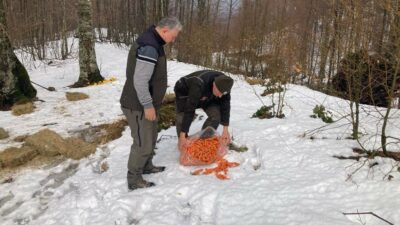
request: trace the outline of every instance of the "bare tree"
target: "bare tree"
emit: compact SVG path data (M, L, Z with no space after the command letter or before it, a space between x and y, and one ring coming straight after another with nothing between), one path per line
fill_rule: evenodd
M388 99L388 103L386 112L383 117L383 122L381 132L381 142L383 153L388 156L387 145L387 141L388 137L386 132L389 121L391 109L392 109L392 104L394 99L395 93L399 88L400 78L399 80L398 74L400 71L400 61L399 63L400 53L400 2L396 0L394 1L390 1L387 5L387 10L391 13L390 26L390 37L388 45L389 45L390 55L393 71L389 71L393 73L391 78L387 84Z
M101 75L97 65L95 51L95 41L93 29L92 24L92 15L91 0L80 0L79 3L79 60L80 72L79 79L72 87L80 87L87 86L94 83L104 80L104 79Z
M0 109L6 109L12 105L24 101L28 101L36 96L36 91L31 84L30 79L27 72L25 68L16 56L14 52L7 32L6 17L4 4L4 0L0 0Z

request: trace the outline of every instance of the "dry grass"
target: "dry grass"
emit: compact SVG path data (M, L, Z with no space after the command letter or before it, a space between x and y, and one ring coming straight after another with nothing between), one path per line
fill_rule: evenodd
M66 92L66 97L68 101L76 101L83 100L89 98L89 96L87 94L78 92Z
M28 136L29 138L29 135L22 135L15 137L13 140L13 141L18 142L24 142L25 141Z
M0 140L8 138L9 136L8 132L3 128L0 127Z
M28 114L33 112L35 107L34 106L32 102L28 102L24 104L20 104L12 106L11 111L12 109L12 114L16 116L19 116L24 114Z
M24 146L20 148L13 147L9 148L0 153L0 168L7 167L13 167L22 165L31 160L38 155L38 153L35 149L31 148L28 146Z
M175 125L176 115L175 104L171 103L172 104L163 104L160 109L158 123L158 131L160 131L163 129L167 129L172 126Z
M77 160L86 157L90 155L96 151L96 146L95 144L91 144L86 142L81 139L77 138L67 138L65 141L68 147L65 152L61 152L61 154L69 158Z
M258 78L247 78L245 79L247 83L249 83L251 85L263 85L265 84L265 80Z
M170 104L175 103L175 99L176 97L174 93L169 93L165 95L162 103L165 104Z
M128 124L126 119L122 119L110 124L103 124L98 126L99 130L103 130L103 135L100 136L95 143L98 144L105 144L109 142L110 141L120 138L122 136L122 132L126 129L125 128Z
M32 135L19 136L13 140L18 139L20 142L25 141L21 148L13 147L0 152L0 177L16 173L23 169L30 168L36 168L65 160L67 158L78 160L88 156L96 151L97 146L118 138L122 136L122 133L128 122L123 119L110 124L104 124L86 129L79 132L83 138L77 137L63 138L55 132L48 129L42 130ZM108 170L108 164L103 164L101 169L104 172ZM93 142L89 142L83 139L84 136Z
M37 156L32 159L32 160L28 161L25 163L18 166L13 165L8 167L4 167L0 169L0 182L1 182L8 179L12 179L12 178L14 174L18 174L19 172L28 170L33 169L43 168L44 169L53 167L58 165L64 161L65 161L65 157L60 155L61 156L50 157L38 155Z
M100 173L104 173L104 172L108 171L109 167L108 163L106 162L108 161L105 161L101 163L100 169Z
M25 141L25 145L30 146L30 147L38 150L39 154L46 156L55 156L67 151L67 146L65 142L62 137L55 132L48 129L44 129L28 137Z

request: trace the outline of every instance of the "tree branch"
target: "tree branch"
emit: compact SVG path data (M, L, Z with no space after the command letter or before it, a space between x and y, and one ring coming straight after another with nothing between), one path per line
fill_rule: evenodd
M341 214L346 215L372 215L387 223L391 225L395 225L394 224L383 218L377 215L373 212L364 212L350 213L346 213L344 212Z

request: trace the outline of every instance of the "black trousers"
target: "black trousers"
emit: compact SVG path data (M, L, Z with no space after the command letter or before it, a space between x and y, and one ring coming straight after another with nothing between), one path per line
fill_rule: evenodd
M206 107L207 108L202 108L205 112L206 113L208 118L206 120L203 124L202 129L204 129L209 126L214 127L212 128L217 129L221 121L221 117L220 106L218 105L213 104ZM177 112L176 117L176 129L178 137L181 131L182 123L184 115L184 112Z

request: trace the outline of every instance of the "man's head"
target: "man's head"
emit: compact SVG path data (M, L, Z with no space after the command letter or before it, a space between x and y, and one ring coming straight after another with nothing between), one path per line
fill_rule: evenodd
M167 43L169 43L174 42L179 33L182 30L182 26L179 20L175 17L166 17L162 19L156 24L156 29L159 34L163 40Z
M213 95L218 96L216 97L221 97L224 95L225 95L230 92L233 85L233 79L225 75L220 75L216 77L213 84Z

